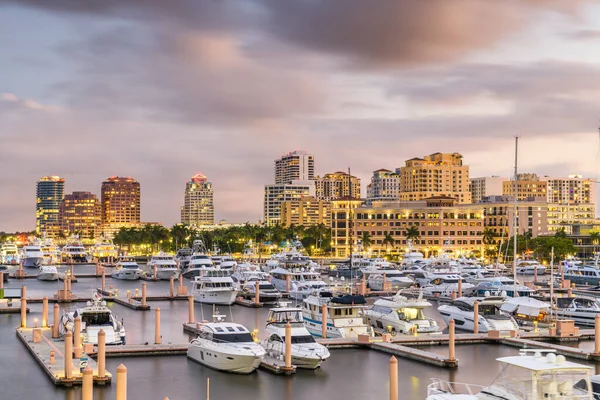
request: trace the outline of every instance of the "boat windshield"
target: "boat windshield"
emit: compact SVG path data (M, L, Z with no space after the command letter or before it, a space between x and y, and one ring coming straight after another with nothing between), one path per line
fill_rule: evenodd
M414 320L424 319L423 314L421 309L413 308L402 308L397 310L398 315L401 320L411 321Z
M81 317L82 321L86 326L97 325L112 325L111 320L111 312L89 312L87 313L83 313Z
M224 334L214 333L213 336L213 340L216 341L235 343L253 342L253 339L250 333L234 333Z
M291 342L293 344L301 344L314 343L316 342L313 336L309 335L295 336L292 335Z
M135 263L125 263L121 266L124 268L131 269L137 269L140 267Z

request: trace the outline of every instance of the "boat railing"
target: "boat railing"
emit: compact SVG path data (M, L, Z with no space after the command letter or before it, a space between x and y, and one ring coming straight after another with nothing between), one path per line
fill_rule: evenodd
M473 395L477 394L483 390L485 386L464 383L447 381L433 378L427 389L428 396L439 394L466 394Z

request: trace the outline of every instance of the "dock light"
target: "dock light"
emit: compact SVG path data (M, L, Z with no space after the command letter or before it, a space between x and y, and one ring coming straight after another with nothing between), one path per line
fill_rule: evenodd
M36 318L34 318L34 328L37 328L38 326L38 319Z
M392 327L393 326L389 325L387 326L386 327L388 332L391 333L392 329Z

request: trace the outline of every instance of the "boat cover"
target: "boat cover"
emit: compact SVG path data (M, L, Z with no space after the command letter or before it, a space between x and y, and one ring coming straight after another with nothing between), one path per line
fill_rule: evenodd
M335 297L331 299L332 304L333 303L342 304L365 304L367 303L365 297L361 295L343 295L341 296Z
M518 312L516 313L520 314L525 315L533 317L538 316L542 310L550 311L550 305L544 302L535 299L530 297L516 297L514 298L508 298L504 303L501 308L501 310L510 313Z

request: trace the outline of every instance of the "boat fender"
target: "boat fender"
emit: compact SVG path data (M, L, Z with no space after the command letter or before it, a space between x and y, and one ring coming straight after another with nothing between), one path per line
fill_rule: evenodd
M396 336L397 334L396 330L392 330L390 333L392 337Z
M353 319L350 319L349 322L351 325L353 323Z

